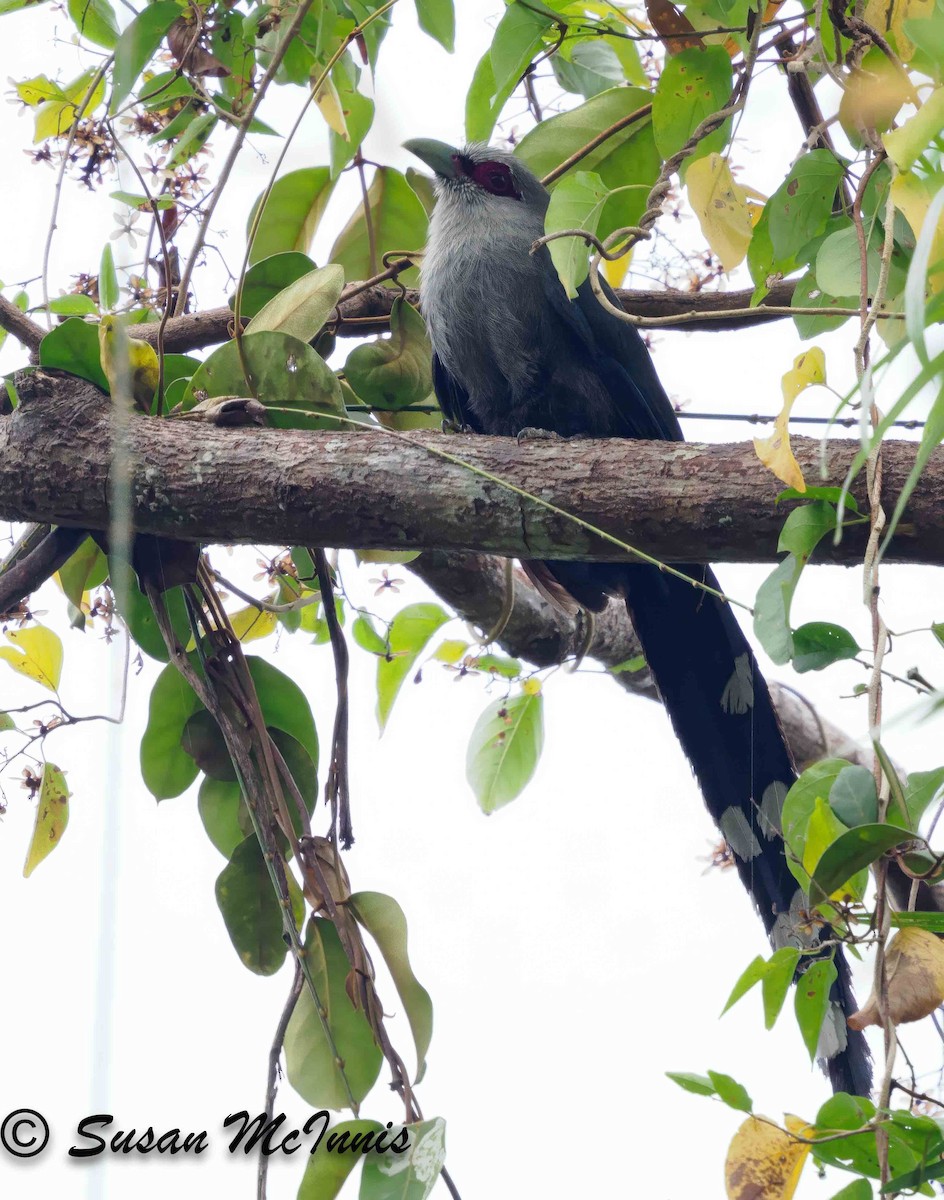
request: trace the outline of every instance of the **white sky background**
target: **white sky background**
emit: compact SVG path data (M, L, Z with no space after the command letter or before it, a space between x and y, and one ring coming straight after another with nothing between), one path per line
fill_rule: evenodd
M823 1078L809 1066L789 1012L772 1035L763 1032L759 998L751 996L720 1021L716 1017L739 972L767 943L734 874L702 873L716 835L661 710L587 671L548 682L546 751L525 795L488 821L480 814L463 776L467 736L488 698L482 684L428 665L421 688L405 685L384 741L376 737L372 659L352 651L352 792L357 844L346 860L355 888L389 892L407 913L413 966L434 999L435 1033L419 1098L425 1113L447 1118L448 1165L463 1196L698 1196L720 1200L725 1147L742 1118L719 1104L686 1095L664 1078L664 1070L722 1070L745 1082L760 1111L778 1117L782 1107L811 1118L828 1093ZM239 965L212 896L223 860L204 835L193 791L158 807L142 785L136 756L156 666L131 676L126 726L86 724L50 737L46 753L68 772L73 811L63 845L26 881L21 873L34 815L23 793L7 780L8 812L0 828L3 988L0 1033L0 1116L23 1105L43 1111L54 1131L44 1156L19 1163L0 1153L0 1189L23 1200L47 1196L254 1196L255 1163L226 1155L222 1119L233 1110L262 1110L268 1048L292 973L261 980ZM405 168L404 137L462 138L465 93L475 63L489 41L498 0L462 0L455 58L421 35L405 0L381 56L377 120L365 146L369 157ZM776 411L780 376L802 347L789 323L739 334L657 334L656 364L671 396L701 410ZM53 175L24 158L32 123L10 110L1 127L0 276L8 285L35 273L48 221ZM77 1120L95 1110L115 1113L115 1128L207 1130L213 1149L197 1160L133 1156L80 1163L65 1157ZM48 587L36 606L65 637L64 704L74 714L115 710L105 664L120 668L120 640L105 648L99 626L83 635L65 630L61 595ZM70 273L96 269L100 247L114 225L110 182L95 196L67 183L53 253L50 294L68 286ZM0 75L23 79L60 62L66 79L79 72L75 50L49 40L69 23L35 9L1 19ZM742 132L765 152L735 154L752 186L772 191L801 142L789 114L761 102ZM325 745L334 711L331 652L296 637L254 646L304 687ZM820 567L802 584L794 618L838 620L869 644L858 571ZM107 1058L108 1037L93 1033L100 958L103 828L117 819L119 868L112 889L114 978L107 1088L92 1094ZM889 625L906 630L939 619L936 571L888 567L882 577ZM855 737L866 731L864 702L838 699L866 674L845 664L793 682ZM248 205L264 184L265 163L246 154L215 225L234 263ZM909 770L941 765L938 729L903 722L888 729L887 746ZM412 579L399 596L371 597L376 569L344 564L351 593L385 616L426 594ZM320 119L314 114L289 154L285 169L326 161ZM899 643L898 670L918 662L933 681L940 675L939 650L922 634ZM270 1196L295 1197L305 1152L271 1163ZM848 382L851 358L845 332L824 339L831 379ZM768 568L723 568L730 593L749 601ZM330 210L315 250L319 262L355 200L349 189ZM0 710L41 696L11 672L0 676ZM687 422L689 438L743 439L749 426ZM397 1120L398 1109L381 1081L364 1106L364 1115ZM824 1185L808 1170L800 1197L829 1197L847 1181L835 1172ZM276 1104L299 1126L311 1111L285 1082ZM931 1030L908 1039L933 1067L941 1057ZM889 689L887 713L907 711L914 693ZM393 1019L394 1040L412 1060L406 1023ZM825 396L800 400L800 412L829 407ZM23 361L9 344L0 359L7 370ZM272 161L275 143L258 138L254 146ZM201 305L221 301L198 282Z

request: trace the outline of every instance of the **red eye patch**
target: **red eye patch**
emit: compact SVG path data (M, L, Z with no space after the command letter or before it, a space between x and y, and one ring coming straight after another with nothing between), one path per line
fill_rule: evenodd
M521 200L521 195L516 186L510 169L507 164L498 162L471 163L471 169L467 173L474 182L492 195L509 197L517 200Z

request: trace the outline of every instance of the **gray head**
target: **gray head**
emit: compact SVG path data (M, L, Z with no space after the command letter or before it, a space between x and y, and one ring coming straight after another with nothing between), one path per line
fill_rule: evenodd
M469 207L484 207L492 211L510 213L523 204L527 208L537 208L542 214L548 203L548 192L522 161L509 152L481 142L470 143L460 149L431 139L416 139L404 143L404 147L419 158L434 171L437 195L440 200L454 201Z

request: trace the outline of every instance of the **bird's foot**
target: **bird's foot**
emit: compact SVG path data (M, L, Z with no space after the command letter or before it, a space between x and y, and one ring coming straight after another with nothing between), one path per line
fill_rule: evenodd
M519 445L526 441L533 440L544 440L555 441L566 440L556 431L544 429L537 427L526 427L517 432L516 439Z
M472 426L452 420L444 417L442 423L442 432L446 433L463 434L471 434L475 432Z

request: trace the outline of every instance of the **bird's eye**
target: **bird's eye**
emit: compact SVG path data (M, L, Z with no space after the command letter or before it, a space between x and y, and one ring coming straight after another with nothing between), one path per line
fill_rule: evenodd
M490 176L490 184L494 191L503 191L507 190L509 181L506 176L498 172L493 172Z

